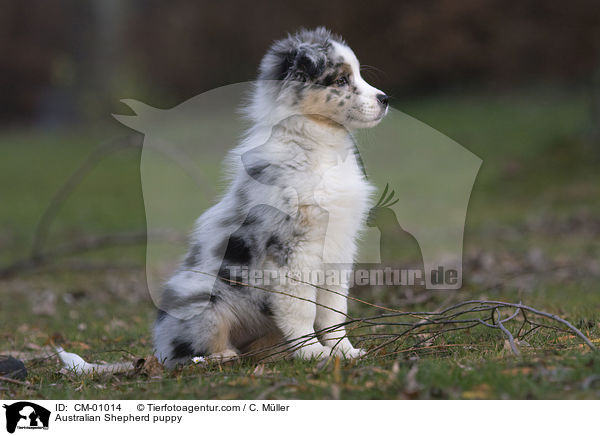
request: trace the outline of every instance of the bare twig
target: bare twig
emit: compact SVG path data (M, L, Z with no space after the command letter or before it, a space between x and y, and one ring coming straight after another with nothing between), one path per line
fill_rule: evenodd
M25 382L18 380L2 376L0 376L0 381L19 385L29 387L31 387L31 384L27 382Z
M185 236L173 231L157 231L149 233L145 231L138 231L86 236L44 251L40 251L36 253L0 269L0 278L6 278L18 273L29 271L42 266L61 257L70 256L104 248L144 244L149 237L153 240L170 241L181 241L185 239Z
M34 231L33 242L31 250L31 259L35 260L39 256L42 249L46 242L50 226L55 217L65 201L72 192L101 160L114 152L133 147L139 148L140 144L133 141L131 136L124 138L120 137L106 144L102 145L93 150L83 162L56 193L49 203L38 223Z
M285 351L292 352L301 347L314 342L325 332L340 332L344 329L357 330L360 326L383 327L403 327L402 331L378 336L385 341L374 345L365 355L371 355L397 342L401 339L409 337L429 327L438 327L439 331L428 331L429 336L424 339L419 339L411 348L415 348L427 341L432 341L441 335L454 331L473 328L477 325L482 325L489 328L498 329L506 336L513 354L519 356L520 352L515 342L513 335L505 325L522 315L523 321L518 331L519 335L525 325L530 325L534 328L526 332L521 338L538 328L559 328L554 326L538 324L528 318L526 312L531 314L550 319L568 327L569 331L579 336L590 349L597 350L593 343L569 322L555 315L544 312L519 303L508 303L499 301L481 300L467 300L433 312L418 312L396 311L363 318L352 318L348 317L348 321L331 326L318 332L270 346L256 352L246 354L242 357L249 357L260 352L273 350L279 348L274 354L281 353L281 347L286 345ZM258 289L310 302L340 313L342 312L312 300L292 294L219 277L220 280L234 284ZM491 316L482 318L464 317L468 315L491 310ZM386 320L405 316L420 318L415 322ZM503 320L500 312L501 308L512 308L516 310ZM342 293L318 286L313 287L346 297ZM218 278L217 275L195 270L190 271ZM372 304L357 299L356 301L372 306ZM363 333L364 337L372 336L368 333ZM334 348L344 336L340 336ZM301 282L309 285L309 282Z
M500 314L498 310L495 310L498 315L498 319L496 322L496 324L507 337L512 351L516 356L520 356L520 352L515 344L514 339L512 335L508 329L503 325L503 321ZM514 315L506 319L505 321L509 321L517 315L519 311L518 308Z

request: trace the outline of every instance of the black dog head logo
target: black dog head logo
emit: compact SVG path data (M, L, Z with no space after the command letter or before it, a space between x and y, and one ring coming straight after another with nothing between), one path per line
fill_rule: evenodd
M49 425L50 411L34 403L22 401L24 402L18 402L11 405L2 405L6 410L6 426L8 433L13 433L19 424L21 427L42 428L47 429Z

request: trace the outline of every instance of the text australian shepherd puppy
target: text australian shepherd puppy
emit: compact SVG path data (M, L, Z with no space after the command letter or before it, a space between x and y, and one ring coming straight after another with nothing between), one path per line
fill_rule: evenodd
M274 43L262 60L257 81L245 112L253 124L242 141L230 154L231 184L223 198L197 219L191 239L189 251L179 268L165 285L154 330L155 353L169 368L196 355L228 360L244 351L254 342L268 336L299 344L293 351L294 356L305 359L324 357L334 354L350 358L360 356L363 351L354 347L341 330L327 331L328 327L345 322L347 287L341 282L328 288L334 293L316 287L303 280L278 280L247 283L242 272L277 271L283 276L298 277L297 272L347 267L353 263L356 251L356 240L368 213L373 188L367 183L355 152L351 130L376 126L388 111L388 96L362 79L357 57L341 38L323 28L304 30Z

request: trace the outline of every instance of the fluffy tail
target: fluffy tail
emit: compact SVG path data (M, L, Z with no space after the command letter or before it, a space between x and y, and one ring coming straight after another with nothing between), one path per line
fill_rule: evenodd
M126 362L109 364L92 364L85 361L77 354L67 352L61 347L56 347L56 350L65 368L79 375L97 373L116 373L125 372L133 369L134 367L133 363Z

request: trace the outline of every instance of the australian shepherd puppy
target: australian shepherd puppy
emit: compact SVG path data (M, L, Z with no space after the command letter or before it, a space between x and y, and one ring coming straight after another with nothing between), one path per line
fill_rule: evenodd
M366 219L373 189L366 180L355 152L356 148L351 133L353 129L376 126L388 111L388 97L361 78L359 63L355 55L342 39L323 28L304 30L274 43L262 60L257 81L245 111L252 124L241 143L230 153L231 184L223 198L199 217L195 225L188 253L178 269L165 285L154 330L155 353L169 368L194 356L229 360L248 348L249 344L268 336L280 338L290 344L297 342L292 355L303 359L320 358L334 354L349 358L361 356L362 351L351 344L342 328L328 329L345 321L348 289L343 280L324 288L315 286L297 274L303 271L322 271L351 266L355 258L357 236ZM280 276L268 282L264 279L264 271L277 271Z

